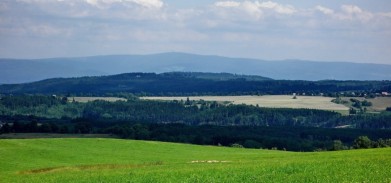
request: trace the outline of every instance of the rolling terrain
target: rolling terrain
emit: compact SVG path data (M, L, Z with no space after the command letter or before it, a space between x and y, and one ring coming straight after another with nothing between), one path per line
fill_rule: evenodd
M59 139L24 139L0 140L0 180L5 183L12 182L127 182L259 182L390 182L391 148L308 153L265 150L204 146L146 141L142 141L111 139Z
M145 95L171 96L208 95L248 95L269 94L276 95L281 94L304 93L316 95L321 95L321 93L329 93L355 91L358 93L369 93L387 91L391 91L391 81L337 81L333 80L317 81L285 80L275 80L265 77L250 75L240 75L224 73L205 73L183 72L171 72L167 73L129 73L105 76L67 78L56 78L44 80L36 82L21 84L6 84L0 85L0 94L61 94L65 95L70 93L79 95L92 94L101 96L110 93L116 93L123 92L140 94Z
M215 73L224 72L249 75L259 75L275 79L292 80L309 80L313 81L330 79L335 80L391 80L391 65L377 64L367 64L344 62L321 62L297 60L291 60L269 61L253 59L237 58L179 53L172 52L166 53L146 55L114 55L85 57L65 58L31 59L0 59L0 84L10 84L32 82L50 78L65 77L98 76L134 72L153 72L160 73L177 71L184 72L213 72Z

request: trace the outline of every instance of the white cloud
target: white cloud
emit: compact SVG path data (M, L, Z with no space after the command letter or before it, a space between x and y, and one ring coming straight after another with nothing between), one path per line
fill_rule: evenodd
M240 6L241 3L234 1L218 1L220 2L215 2L215 4L213 5L220 7L236 7Z
M132 0L133 2L148 8L162 8L164 4L161 0Z
M258 1L254 2L261 8L266 9L271 9L278 13L283 14L292 14L298 11L292 6L290 5L283 5L270 1L259 3Z
M345 14L342 14L338 15L339 18L347 20L353 20L357 19L361 21L366 22L372 19L373 18L373 14L369 12L363 10L359 7L354 5L342 5L341 8L344 13Z
M224 13L219 13L225 17L230 17L230 19L237 19L237 15L238 16L246 20L249 17L242 17L244 16L250 16L254 20L258 20L262 18L267 15L272 16L280 14L288 15L297 12L297 11L293 6L289 5L284 5L270 1L263 2L259 1L251 1L245 0L247 1L219 1L214 3L214 6L221 9L223 11L227 11ZM269 12L266 14L264 13Z
M98 6L98 0L85 0L87 3L95 6Z
M324 14L329 15L333 15L334 14L334 10L328 8L318 5L315 9L323 13Z
M283 5L275 2L269 1L264 2L256 1L244 1L240 2L236 1L219 1L214 3L215 7L230 8L238 8L256 17L256 18L260 18L262 14L263 10L271 10L279 14L292 14L298 11L293 6L289 5Z
M363 11L360 7L353 5L342 5L341 8L343 11L349 14L358 14L363 13Z
M77 19L91 19L108 21L113 20L117 21L132 20L164 20L166 16L163 0L63 0L17 0L21 3L14 3L14 9L21 9L19 14L30 14L28 13L36 14L38 13L50 19L57 17L61 17ZM22 9L30 12L21 12ZM29 5L22 4L24 3L29 3Z
M164 4L161 0L85 0L85 2L89 4L97 7L102 8L109 6L116 3L124 3L122 4L132 3L148 8L162 8Z
M258 7L258 4L253 2L247 1L246 1L242 3L241 6L243 9L243 10L257 19L261 18L262 14L262 10Z
M337 10L330 9L320 5L319 5L315 7L315 10L319 11L333 19L337 22L340 21L344 22L345 21L354 21L363 23L367 23L372 20L378 19L382 17L386 17L388 13L374 13L369 11L363 10L363 9L356 5L341 5L339 11Z
M82 2L84 2L90 5L101 8L106 8L111 6L112 5L117 4L121 4L125 6L127 6L133 4L141 6L147 8L154 8L158 9L163 7L165 3L161 0L17 0L17 2L28 3L34 3L39 4L37 3L45 4L52 3L50 4L57 3L65 3L69 5L77 5L81 3Z
M250 1L236 2L238 1L219 1L212 4L214 5L208 8L210 9L206 9L204 13L205 13L210 17L209 19L218 19L232 21L248 21L257 20L261 18L262 14L262 12L256 4ZM211 22L211 20L207 21Z

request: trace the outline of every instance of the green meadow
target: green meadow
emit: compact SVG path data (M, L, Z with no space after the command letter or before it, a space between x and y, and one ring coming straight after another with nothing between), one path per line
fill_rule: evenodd
M0 182L122 182L391 182L391 148L338 151L332 152L312 152L308 153L267 150L192 145L160 142L94 138L55 138L53 139L8 139L0 140Z

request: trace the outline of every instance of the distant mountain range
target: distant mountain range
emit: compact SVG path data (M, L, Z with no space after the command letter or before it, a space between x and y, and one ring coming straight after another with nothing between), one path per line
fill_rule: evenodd
M296 60L268 61L254 59L236 58L231 58L216 56L199 55L173 52L174 53L166 53L146 55L115 55L66 58L32 59L0 59L0 84L22 83L31 82L51 78L56 78L60 77L65 78L70 77L110 75L122 73L139 72L149 72L160 73L176 71L185 72L208 72L219 73L221 72L248 75L257 75L275 79L294 80L308 80L312 81L321 80L391 80L391 65L379 64L369 64L342 62L320 62Z

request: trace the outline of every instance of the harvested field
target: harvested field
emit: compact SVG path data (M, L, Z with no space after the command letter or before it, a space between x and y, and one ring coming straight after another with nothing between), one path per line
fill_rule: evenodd
M375 112L384 111L387 107L391 107L391 97L381 97L371 98L367 99L363 97L342 97L342 100L348 101L350 106L351 104L350 99L356 99L360 101L362 101L366 100L372 103L372 106L368 107L367 106L368 111Z
M88 102L98 100L102 100L111 102L120 101L127 101L127 99L115 97L68 97L68 102L72 102L73 100L77 102Z
M233 104L238 104L257 105L261 107L280 108L301 108L318 109L325 110L342 111L346 111L350 108L340 104L336 104L330 101L334 98L329 97L313 96L299 96L295 99L293 99L293 96L287 95L266 95L264 96L189 96L189 99L198 101L199 100L211 101L224 102L229 102ZM140 99L153 100L182 100L186 101L187 97L143 97Z

